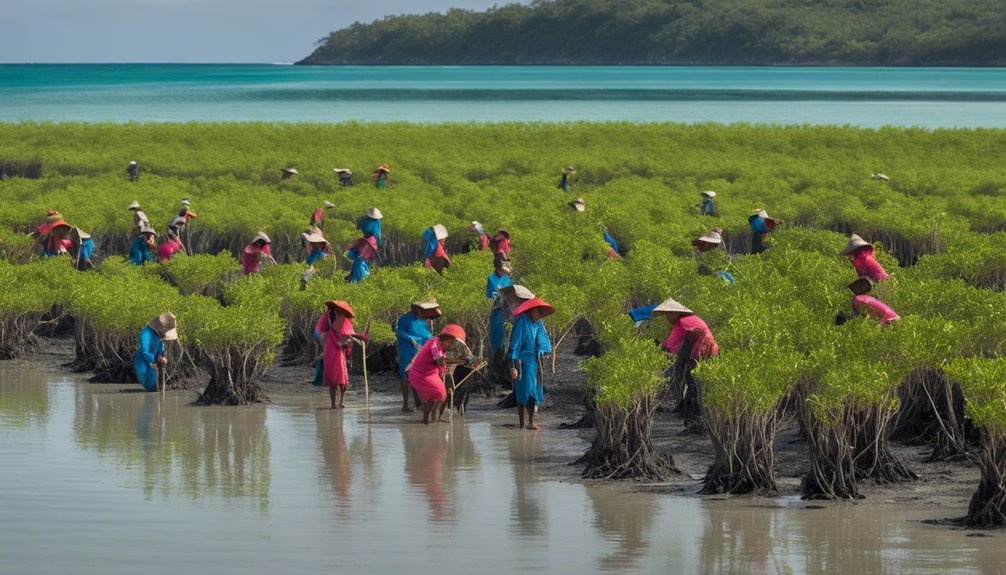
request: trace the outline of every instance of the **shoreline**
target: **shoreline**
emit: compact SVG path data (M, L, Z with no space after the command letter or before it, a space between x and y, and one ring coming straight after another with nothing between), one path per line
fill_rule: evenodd
M932 450L928 445L908 446L891 442L892 451L920 478L910 483L879 485L864 482L861 486L865 498L860 500L800 500L800 485L809 465L806 441L800 438L797 424L793 420L777 435L774 447L778 494L700 495L701 479L712 462L713 454L709 438L705 436L679 436L683 421L667 409L658 410L653 425L653 442L656 450L671 454L680 473L665 482L584 479L581 475L582 466L573 464L591 443L594 428L560 429L560 424L576 422L583 414L583 383L587 377L576 367L581 360L570 348L557 356L556 384L546 385L546 399L539 417L544 433L561 437L543 459L535 462L543 479L558 482L613 486L630 491L643 491L706 501L740 501L755 506L796 506L810 509L838 505L888 505L926 513L924 522L959 530L970 530L947 524L945 520L963 516L981 477L978 468L969 462L923 462ZM328 398L324 389L310 386L314 370L303 366L283 366L275 364L268 368L260 383L269 401L249 407L287 407L307 404L316 409L327 404ZM69 376L83 386L115 386L125 390L132 386L121 384L88 383L85 375L68 371L61 366L73 358L72 340L43 338L38 348L30 356L0 362L0 366L28 367ZM516 410L497 408L496 403L506 394L500 388L492 395L472 394L466 417L457 419L483 421L519 433L534 433L516 429ZM419 429L421 413L400 414L397 409L400 396L396 374L388 372L369 376L372 405L399 421L413 419ZM363 401L362 377L351 373L350 386L347 392L347 408L360 407ZM220 409L244 409L248 407L197 406L189 404L191 408ZM177 394L191 394L194 402L196 390L191 388L166 392Z

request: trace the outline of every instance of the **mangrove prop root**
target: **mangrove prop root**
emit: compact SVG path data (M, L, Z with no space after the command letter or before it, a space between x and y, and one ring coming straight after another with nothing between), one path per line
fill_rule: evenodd
M1006 437L997 432L981 429L981 448L978 460L981 471L981 479L977 489L970 500L968 512L963 521L964 526L982 528L999 528L1006 527Z
M632 405L624 406L609 404L598 405L595 414L596 435L589 449L577 462L586 466L582 474L585 478L604 479L640 479L656 481L667 479L672 473L678 473L671 456L654 450L651 437L651 429L657 402L654 397L645 397L636 400Z
M221 349L204 349L200 351L200 362L211 377L205 389L199 396L197 402L210 405L244 405L268 400L257 381L266 367L261 360L269 346L264 342L260 342L246 348L228 347Z
M781 410L774 408L765 413L755 413L744 410L731 416L716 409L707 408L704 413L704 421L714 449L714 461L706 475L701 494L731 493L736 494L760 493L769 495L777 492L774 470L774 438L786 421L779 417Z
M891 424L891 440L911 445L931 444L934 449L925 462L966 459L976 446L978 437L976 431L964 416L964 396L959 384L951 381L940 370L920 369L910 373L899 387L900 408Z

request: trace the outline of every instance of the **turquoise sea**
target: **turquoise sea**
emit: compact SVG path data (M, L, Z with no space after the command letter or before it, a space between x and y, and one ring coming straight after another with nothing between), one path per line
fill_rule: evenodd
M594 121L843 124L871 127L887 125L927 127L1006 127L1006 69L721 67L298 67L285 65L163 64L0 65L0 121L99 122L270 121L281 122L408 121L417 122Z

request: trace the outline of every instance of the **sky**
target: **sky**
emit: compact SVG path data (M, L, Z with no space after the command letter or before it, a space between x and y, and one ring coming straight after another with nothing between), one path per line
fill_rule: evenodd
M328 33L358 21L369 22L390 14L441 12L453 7L480 10L521 0L2 0L0 14L0 63L105 63L109 62L248 63L292 62L308 56Z

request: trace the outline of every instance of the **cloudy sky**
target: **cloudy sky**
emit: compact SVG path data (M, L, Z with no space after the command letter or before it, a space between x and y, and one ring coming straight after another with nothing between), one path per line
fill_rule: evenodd
M517 0L2 0L0 12L0 63L81 62L205 62L228 63L257 62L291 62L307 56L314 48L317 41L332 31L358 21L368 22L389 14L441 11L451 8L483 9Z

